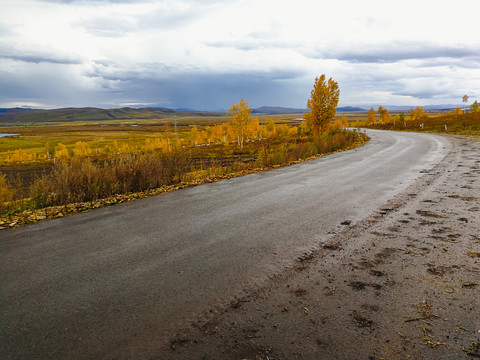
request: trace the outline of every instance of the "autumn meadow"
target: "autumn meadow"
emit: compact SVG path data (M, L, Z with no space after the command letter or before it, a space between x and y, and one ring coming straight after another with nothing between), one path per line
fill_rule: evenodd
M55 217L151 195L184 187L270 169L353 148L369 140L362 131L361 127L390 130L442 132L452 134L480 135L480 113L476 101L471 107L471 111L465 113L459 107L453 111L434 114L423 111L422 107L413 108L406 114L402 112L391 113L382 107L364 112L336 114L336 108L340 93L336 82L323 76L316 78L307 107L310 111L303 114L253 116L247 99L233 103L226 114L182 112L153 109L63 109L48 111L22 113L0 129L0 133L17 134L0 138L0 214L3 218L0 227L12 227L50 217ZM39 217L37 209L44 209Z
M304 115L252 116L248 102L243 99L231 106L226 115L144 111L141 118L107 120L95 121L95 115L73 114L74 110L39 114L27 114L28 125L0 128L0 132L19 134L14 136L0 138L0 211L4 218L2 227L14 227L18 225L43 219L46 215L36 216L32 210L52 208L48 216L62 216L69 213L128 200L178 188L269 169L352 148L367 142L367 137L359 131L348 131L347 119L333 121L339 94L338 86L331 78L327 84L324 76L319 78L316 86L336 90L331 92L327 114L315 114L315 98L307 104L312 111Z

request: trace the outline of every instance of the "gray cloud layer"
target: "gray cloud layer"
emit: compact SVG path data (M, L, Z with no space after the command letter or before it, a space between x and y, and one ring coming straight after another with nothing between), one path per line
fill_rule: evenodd
M37 64L40 63L65 64L63 65L81 64L82 61L74 59L65 58L57 57L53 54L51 56L45 55L47 56L37 55L10 55L0 56L2 58L11 60Z
M387 63L413 59L418 60L428 59L451 58L457 59L460 65L463 58L480 60L480 49L471 49L451 47L435 46L423 43L405 43L407 44L389 45L384 48L377 47L372 49L352 51L340 51L318 56L328 58L358 63Z
M257 9L252 1L199 0L39 0L28 2L34 9L30 13L24 8L15 9L10 3L14 20L0 14L5 24L0 23L0 100L4 103L27 102L59 106L112 106L127 103L144 103L158 106L209 109L227 108L233 102L245 96L253 106L272 105L304 107L315 76L325 73L339 81L345 105L359 105L373 101L418 101L449 101L465 92L474 97L479 95L480 44L477 40L459 41L441 37L431 40L428 33L422 37L404 36L403 30L395 35L374 37L395 19L350 16L342 23L343 12L338 21L325 18L322 23L306 27L297 19L285 19L285 13L275 14L278 8L290 9L281 2L250 21ZM303 2L303 9L307 12L314 2ZM334 32L328 24L339 24ZM244 10L243 4L250 4L253 8ZM222 16L212 16L217 10ZM295 26L285 27L295 20ZM41 9L43 16L36 16Z

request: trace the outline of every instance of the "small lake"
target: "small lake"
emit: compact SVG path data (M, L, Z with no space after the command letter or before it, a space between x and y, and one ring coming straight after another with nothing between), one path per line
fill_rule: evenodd
M14 134L4 133L0 133L0 139L1 137L5 137L18 135L20 134Z

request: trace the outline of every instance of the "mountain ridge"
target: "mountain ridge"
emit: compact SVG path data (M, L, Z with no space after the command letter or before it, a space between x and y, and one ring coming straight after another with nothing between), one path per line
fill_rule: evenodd
M165 117L174 115L183 116L225 116L226 111L222 110L214 111L205 111L186 108L171 109L162 107L156 107L134 108L130 107L112 108L108 109L93 107L69 107L54 109L35 109L24 107L16 107L14 108L0 108L0 124L30 123L51 122L88 121L125 120L160 119ZM289 114L302 114L308 112L308 110L299 108L268 106L261 106L251 109L252 114L276 115ZM449 111L460 105L443 104L445 105L427 105L422 108L427 111ZM348 106L336 107L338 113L366 112L369 110L361 107ZM416 107L410 106L381 105L390 111L406 111ZM379 106L373 106L375 110Z

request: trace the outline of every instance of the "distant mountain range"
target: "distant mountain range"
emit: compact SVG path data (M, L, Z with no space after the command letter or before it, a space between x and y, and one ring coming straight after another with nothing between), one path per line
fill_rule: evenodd
M129 108L129 107L109 109L105 109L89 107L83 108L66 108L46 110L42 109L15 108L5 109L0 109L0 124L7 124L11 125L18 124L50 123L76 121L91 121L122 120L160 119L174 115L183 116L220 116L225 114L197 111L175 111L170 109L160 108Z
M11 125L18 124L31 124L43 122L53 123L57 122L80 121L130 120L153 119L160 119L174 115L181 116L224 116L226 111L215 111L217 112L202 111L186 108L172 109L156 107L142 108L130 108L130 107L107 109L90 107L78 108L66 108L46 110L17 107L15 108L0 108L0 124L7 124ZM252 114L278 115L281 114L302 114L308 111L305 109L283 107L263 106L252 109ZM429 105L422 107L427 111L444 111L453 109L461 105L455 105L448 104L444 105ZM337 108L338 113L365 112L369 109L358 107L346 106ZM413 106L395 106L381 105L391 111L409 111ZM379 106L372 106L376 110Z

